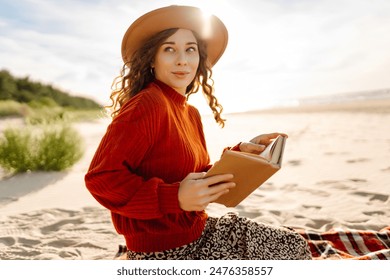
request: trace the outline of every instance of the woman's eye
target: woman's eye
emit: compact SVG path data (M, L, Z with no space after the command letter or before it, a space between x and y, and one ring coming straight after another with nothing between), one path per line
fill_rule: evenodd
M194 47L191 47L186 50L189 52L195 52L198 50Z
M166 52L172 52L175 50L171 47L167 47L163 50Z

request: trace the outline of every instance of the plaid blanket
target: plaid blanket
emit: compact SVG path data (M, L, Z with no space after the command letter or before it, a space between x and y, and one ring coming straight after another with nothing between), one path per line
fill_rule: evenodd
M342 259L365 260L390 260L390 226L379 231L357 230L334 229L324 232L318 232L309 230L295 229L299 233L307 240L311 250L313 259Z

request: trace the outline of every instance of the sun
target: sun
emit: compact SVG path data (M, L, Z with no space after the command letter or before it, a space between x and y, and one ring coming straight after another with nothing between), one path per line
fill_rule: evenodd
M239 25L240 21L237 17L240 17L237 10L231 2L224 0L194 0L190 1L186 0L178 1L177 0L177 4L182 5L187 5L197 7L201 9L204 14L205 18L209 17L210 15L214 15L221 19L227 27L228 29L233 27Z
M194 6L198 7L202 10L205 15L205 17L209 17L210 15L214 15L221 19L227 27L229 31L229 29L240 24L240 20L238 19L239 15L233 5L229 1L217 0L209 1L211 0L204 0L200 1L194 1Z

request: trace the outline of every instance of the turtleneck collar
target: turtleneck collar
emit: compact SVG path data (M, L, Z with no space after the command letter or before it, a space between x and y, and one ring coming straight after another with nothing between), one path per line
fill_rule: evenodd
M175 90L171 87L164 83L156 79L153 82L159 87L160 87L165 95L169 97L176 103L184 106L186 103L186 97L181 94Z

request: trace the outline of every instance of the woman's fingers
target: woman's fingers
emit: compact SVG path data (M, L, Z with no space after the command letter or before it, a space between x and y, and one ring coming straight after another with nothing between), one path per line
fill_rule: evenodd
M197 173L189 173L186 177L186 179L194 180L198 180L204 178L204 177L206 173L204 172L201 172Z
M257 144L249 142L244 142L240 144L240 150L244 152L250 153L254 153L258 154L262 152L266 147L265 145Z
M222 175L224 176L218 175L216 175L211 177L213 182L217 181L217 183L214 183L208 186L206 198L207 200L207 204L212 202L216 200L221 196L229 192L230 189L235 187L236 185L234 182L230 181L219 181L222 177L226 180L231 180L234 176L230 174L227 174L232 176L225 176L226 174ZM212 178L212 177L216 177L217 178ZM230 179L225 179L228 178Z
M271 141L271 140L276 138L280 135L286 137L288 137L288 135L284 133L276 132L273 133L263 134L257 136L250 140L250 142L259 144L263 144L268 145Z
M224 183L213 184L215 185L210 185L207 191L208 195L213 195L226 192L227 191L231 188L235 187L235 183L233 182L222 182Z
M233 179L233 175L231 174L218 174L220 175L215 175L205 178L202 179L204 183L208 185L209 186L224 182L230 181Z
M262 134L257 136L250 140L250 142L242 142L240 145L240 150L244 152L253 153L259 154L260 153L276 138L280 135L285 137L289 137L285 133L273 132L275 133Z
M229 189L235 186L235 183L231 181L234 175L230 174L226 174L216 175L204 178L205 173L189 173L186 177L180 184L178 196L180 206L183 210L188 211L197 211L204 210L208 204L216 199L220 196L229 191Z

